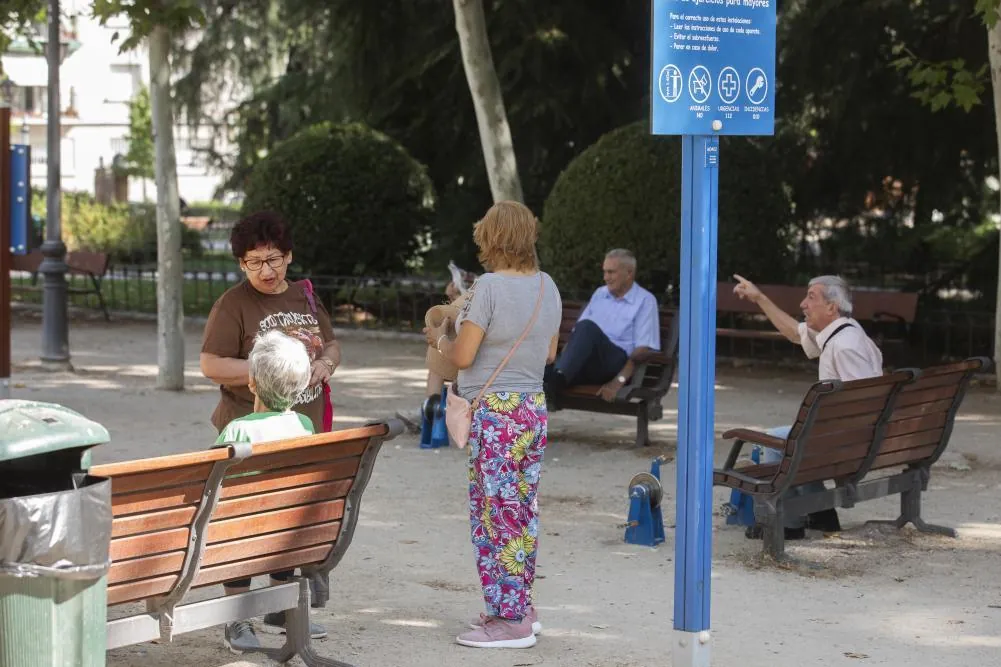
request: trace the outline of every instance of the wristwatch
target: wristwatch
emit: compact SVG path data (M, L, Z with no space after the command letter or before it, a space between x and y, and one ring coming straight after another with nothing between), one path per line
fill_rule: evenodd
M335 365L332 361L324 357L318 357L318 361L324 364L328 367L330 373L333 373Z
M617 380L620 384L625 385L627 382L627 378L622 375L618 375Z

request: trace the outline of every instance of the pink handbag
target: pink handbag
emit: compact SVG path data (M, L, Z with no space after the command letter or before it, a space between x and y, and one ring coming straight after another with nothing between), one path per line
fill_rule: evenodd
M445 418L447 430L455 445L459 448L465 448L468 443L473 411L498 375L507 364L533 327L537 319L543 301L545 281L541 274L539 295L535 309L529 322L522 334L485 384L472 404L455 392L455 384L452 384L447 393Z

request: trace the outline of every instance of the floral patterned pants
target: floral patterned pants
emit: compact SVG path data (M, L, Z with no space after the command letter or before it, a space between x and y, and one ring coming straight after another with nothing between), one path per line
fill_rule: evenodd
M538 517L537 490L547 438L548 416L544 393L501 393L485 394L473 414L470 433L469 489L472 543L488 615L513 620L521 620L532 601L538 534Z

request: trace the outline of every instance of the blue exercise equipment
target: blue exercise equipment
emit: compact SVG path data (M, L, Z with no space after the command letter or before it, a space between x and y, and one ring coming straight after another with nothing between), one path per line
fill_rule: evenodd
M421 449L432 449L449 446L449 442L445 418L446 394L448 388L444 387L440 395L427 396L421 408L422 420L420 444Z
M630 509L624 537L625 543L649 546L655 546L665 541L664 523L661 508L663 489L660 478L660 466L663 461L662 456L652 461L650 473L642 472L635 475L629 482Z

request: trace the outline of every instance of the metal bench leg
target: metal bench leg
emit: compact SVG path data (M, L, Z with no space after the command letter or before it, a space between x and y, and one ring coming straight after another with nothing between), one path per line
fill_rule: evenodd
M651 444L649 436L649 418L648 407L646 403L641 403L638 410L637 419L637 434L635 443L637 447L644 446L648 446Z
M786 555L784 549L784 514L781 497L773 501L768 500L762 501L756 498L755 503L756 510L761 505L764 512L759 518L757 510L755 519L763 525L763 545L764 553L778 561L786 560Z
M93 274L90 275L92 284L95 290L98 300L106 321L110 323L110 316L101 289L101 284L97 277Z
M866 522L871 524L884 525L892 525L899 530L911 522L918 531L925 533L937 534L955 538L958 533L953 529L948 527L926 523L921 516L921 489L916 486L901 493L901 514L896 520L877 520Z
M308 667L354 667L350 664L317 655L312 647L309 630L310 620L310 601L308 578L299 578L300 592L298 606L294 609L286 611L286 643L282 648L275 652L268 651L269 657L280 663L288 662L297 654Z

